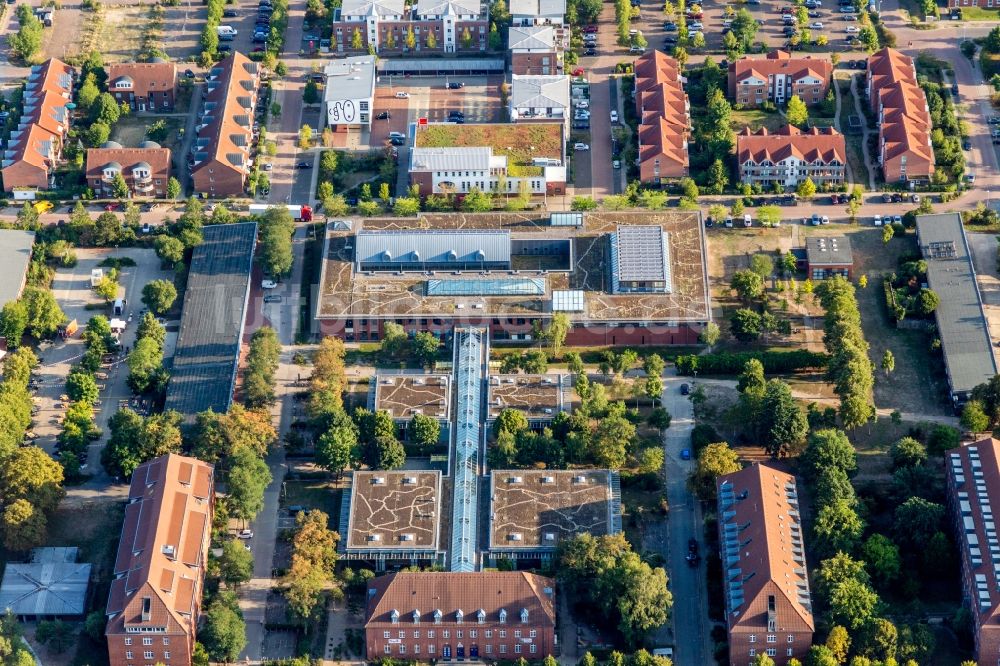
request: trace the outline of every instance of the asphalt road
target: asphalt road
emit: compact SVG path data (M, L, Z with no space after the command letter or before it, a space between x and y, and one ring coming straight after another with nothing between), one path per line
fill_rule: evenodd
M690 379L666 376L664 383L663 405L672 416L671 424L664 434L669 536L666 557L669 567L669 584L673 597L674 663L678 666L703 666L711 661L711 651L708 647L709 629L711 625L707 617L707 598L704 563L693 569L686 562L688 538L695 537L702 542L703 523L699 504L687 488L687 479L694 466L694 462L681 460L681 451L691 447L691 432L694 425L693 407L689 398L680 394L680 384L690 383Z

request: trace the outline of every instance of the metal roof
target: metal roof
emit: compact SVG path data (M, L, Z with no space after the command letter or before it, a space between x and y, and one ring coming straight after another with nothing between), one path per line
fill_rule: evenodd
M0 588L0 609L10 609L16 616L83 616L86 609L87 593L92 565L88 563L62 562L46 562L42 563L7 563Z
M670 276L668 254L668 245L665 233L661 227L650 225L619 225L614 235L613 250L613 261L616 265L614 278L618 281L637 281L641 282L660 281L668 283L668 291Z
M421 148L412 148L411 165L411 171L436 171L459 170L472 170L485 171L491 169L491 162L494 158L491 147L459 147ZM505 168L507 160L505 156L496 156L502 161Z
M486 59L456 58L452 57L443 59L414 59L398 58L384 59L379 62L378 68L381 73L388 74L411 72L425 73L446 72L502 72L506 69L504 59Z
M212 408L215 412L226 412L231 402L250 286L250 275L257 229L256 223L205 226L204 241L193 252L180 328L166 400L166 408L190 415Z
M33 231L13 230L0 230L0 307L11 301L16 300L20 294L30 260L35 235Z
M549 25L545 26L510 26L508 34L508 47L510 51L521 50L551 50L555 48L555 33L554 26Z
M442 230L426 231L374 231L362 230L356 234L356 262L363 269L363 264L408 263L442 263L457 262L510 263L510 232L505 230L447 231Z
M405 4L405 0L344 0L341 7L341 16L366 16L374 13L380 17L395 16L403 16Z
M570 104L570 90L569 77L564 75L512 75L510 102L512 108L568 108Z
M480 16L482 9L482 4L477 0L417 0L414 11L415 14L420 17L431 16L442 16L450 13L458 15L467 15Z
M454 572L476 572L476 555L478 551L478 493L479 443L481 439L484 360L489 358L487 329L468 328L455 330L454 357L456 398L452 516L452 540L450 552L450 570Z
M326 77L326 84L324 94L324 101L328 104L332 102L343 100L357 100L373 97L376 77L376 58L372 56L362 56L358 57L349 57L343 60L335 60L326 65L323 72Z
M514 16L525 16L533 18L544 16L564 16L566 12L566 0L511 0L509 4L509 13Z
M940 302L935 313L949 380L953 396L969 392L998 373L974 268L959 212L917 216L917 238L927 266L927 284L939 296Z
M808 263L812 266L834 265L838 266L845 265L853 265L853 257L849 238L845 236L836 236L834 237L807 237L806 242L806 253Z

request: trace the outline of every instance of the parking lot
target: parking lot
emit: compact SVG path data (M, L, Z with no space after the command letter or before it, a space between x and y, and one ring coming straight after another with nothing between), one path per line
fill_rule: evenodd
M127 302L123 318L127 320L132 316L121 339L122 347L131 348L134 344L139 311L143 308L140 298L143 286L153 279L170 279L172 272L160 270L160 261L152 250L135 249L121 250L95 249L77 249L78 264L74 267L58 269L51 289L67 319L76 319L82 329L91 317L100 314L110 316L110 308L87 309L87 305L100 304L101 300L90 288L90 272L109 256L128 256L136 262L136 266L122 268L120 278L123 295ZM67 405L63 397L65 380L73 364L77 362L86 349L78 332L73 338L44 344L40 350L40 365L36 372L38 387L34 400L36 409L34 433L38 436L37 444L51 454L55 454L56 437L60 431L60 423ZM95 422L106 436L91 445L85 472L95 476L93 482L101 483L108 482L99 464L100 450L107 435L107 421L118 408L119 401L129 399L132 395L126 384L128 369L122 355L101 371L106 377L99 377L98 383L105 386L100 395L100 402L95 408ZM177 334L168 332L165 350L166 357L172 354Z

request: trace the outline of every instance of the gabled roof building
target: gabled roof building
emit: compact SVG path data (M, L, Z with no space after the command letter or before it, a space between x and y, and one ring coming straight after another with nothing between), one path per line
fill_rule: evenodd
M107 142L100 148L86 149L86 177L88 186L100 197L113 197L113 183L117 174L121 174L129 188L131 197L165 197L171 164L171 151L149 140L137 148L125 148L114 142Z
M133 473L108 602L106 633L111 666L126 666L139 663L190 664L200 615L204 575L210 541L214 492L213 466L193 458L170 454L143 463Z
M365 53L371 47L380 55L397 54L419 55L423 52L439 53L474 52L485 50L488 28L485 6L477 0L419 0L411 6L403 0L344 0L341 7L333 11L333 45L337 52Z
M1000 440L989 437L946 453L948 499L954 534L960 553L963 600L971 615L975 649L975 663L984 665L1000 663L1000 541L997 534L993 509L995 503L1000 510Z
M510 120L515 123L557 120L563 122L564 136L568 138L569 130L570 104L570 84L568 75L523 75L512 74L509 105Z
M676 60L659 51L650 51L637 59L635 65L635 100L640 123L638 133L638 145L640 178L644 183L659 184L689 175L688 137L690 126L690 103L683 87L684 80Z
M834 128L820 128L814 127L803 131L789 124L772 133L764 127L755 132L746 127L737 137L737 158L742 182L761 185L765 190L776 183L787 188L795 188L809 177L815 185L839 185L844 182L847 159L845 137Z
M725 611L729 640L730 666L747 666L760 653L770 656L778 666L785 666L792 658L803 661L811 643L815 625L810 597L797 490L794 477L767 465L755 464L749 468L718 477L719 534L725 585Z
M508 30L508 48L511 59L511 73L519 75L551 75L561 73L563 69L563 61L562 52L565 47L566 33L560 25L529 25L523 26L513 25Z
M931 142L932 123L925 95L918 83L912 59L894 49L885 48L869 56L866 80L866 88L872 110L879 124L879 159L886 182L928 181L933 174L935 167L935 159Z
M148 62L138 62L116 63L108 65L108 90L119 103L125 102L135 111L169 111L174 107L177 70L176 63L159 60Z
M213 197L241 196L250 172L250 151L253 141L253 126L260 72L259 65L240 53L235 52L211 68L207 78L205 98L202 115L197 126L197 136L193 148L192 178L195 192Z
M566 0L512 0L509 4L509 10L512 20L512 25L563 25L566 12Z
M16 189L45 189L49 187L50 173L58 159L62 145L70 126L70 111L67 105L72 102L73 82L73 69L58 59L53 58L40 65L32 67L25 86L20 120L16 129L11 132L0 166L5 191L10 192Z
M808 105L820 104L825 99L831 78L833 67L829 59L808 57L793 57L790 52L776 49L770 52L763 58L753 58L746 56L730 63L728 71L728 87L729 97L734 103L743 107L756 107L768 101L783 105L795 94Z
M385 657L422 660L499 660L523 658L537 660L556 653L556 616L555 583L553 579L526 572L399 572L375 578L369 583L365 616L367 660L375 660Z

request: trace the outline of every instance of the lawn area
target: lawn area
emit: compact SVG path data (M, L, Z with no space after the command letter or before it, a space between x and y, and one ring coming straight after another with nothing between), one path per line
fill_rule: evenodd
M181 138L179 132L184 127L184 119L176 117L160 117L147 115L141 116L130 116L123 117L113 126L110 139L119 143L124 147L136 147L147 138L147 133L150 127L161 119L166 126L166 138L161 141L157 141L162 147L170 149L174 155L178 154L181 144Z
M281 504L285 507L298 505L323 511L329 516L331 529L337 529L340 515L342 489L337 487L330 478L315 479L287 480L284 484L284 493Z
M963 20L972 21L996 21L1000 20L1000 11L996 8L990 8L967 6L961 7ZM945 16L941 20L949 20Z
M128 6L104 5L102 9L102 21L101 28L97 37L97 43L106 62L119 62L132 61L139 52L142 44L142 33L148 21L148 9L143 4Z
M784 117L778 112L770 112L759 109L750 109L736 110L734 109L731 116L731 121L734 131L739 132L745 127L749 127L752 131L756 131L762 127L766 127L770 133L787 124Z
M531 168L532 159L536 157L547 157L562 159L562 138L561 127L557 124L530 124L472 124L468 125L444 124L423 127L416 133L415 147L492 147L495 154L505 155L515 165L527 165ZM531 175L522 169L522 175Z

